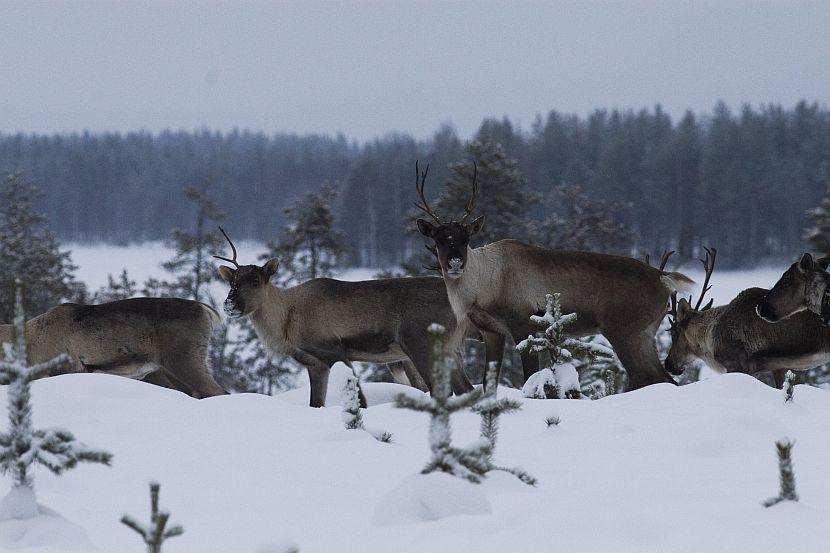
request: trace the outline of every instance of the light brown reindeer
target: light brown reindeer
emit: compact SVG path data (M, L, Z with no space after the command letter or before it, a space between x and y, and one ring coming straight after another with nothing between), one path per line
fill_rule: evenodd
M809 253L804 253L798 262L794 263L783 274L773 287L757 306L757 312L761 317L770 322L777 322L799 312L808 311L820 316L825 325L830 324L830 275L827 271L830 260L830 255L815 260Z
M452 331L455 323L442 280L436 277L395 278L356 282L346 282L328 278L315 278L292 288L280 288L270 283L278 268L278 261L273 259L261 265L238 265L236 248L224 230L220 229L230 245L233 258L214 256L233 265L219 267L220 276L231 286L223 307L227 315L234 318L248 317L260 339L274 355L287 355L307 368L310 381L310 406L324 407L330 368L338 361L351 365L354 361L381 363L410 362L403 365L408 369L413 365L416 372L405 375L398 369L392 372L398 382L413 384L421 380L431 390L432 377L427 329L430 324L438 323ZM471 390L472 386L464 373L457 353L458 365L452 376L453 391L458 394Z
M516 342L537 330L530 326L529 316L544 311L546 293L560 292L563 312L574 312L578 317L570 332L576 336L602 333L613 347L629 377L629 390L660 382L674 382L660 363L655 344L655 334L665 314L670 294L694 285L692 280L679 273L663 271L628 257L578 251L551 250L512 240L502 240L473 249L469 247L470 240L484 225L484 215L468 222L476 202L477 184L474 176L471 196L460 221L443 221L429 206L424 194L426 171L419 174L416 162L416 187L421 202L416 205L435 222L419 219L417 223L420 233L433 241L451 305L460 329L469 320L485 337L487 362L495 361L500 371L505 336L511 336ZM523 356L524 378L528 377L538 369L534 356Z
M198 399L227 393L214 380L207 360L208 346L214 327L219 321L219 315L207 305L190 300L170 298L134 298L95 305L62 304L28 321L26 325L29 362L35 364L44 362L63 353L69 354L73 365L70 372L99 372L139 379L181 391ZM0 325L0 343L12 342L13 325Z
M681 374L697 359L702 359L709 367L722 372L739 372L753 375L766 371L771 371L777 387L781 387L787 370L807 370L830 361L830 331L816 314L802 310L776 323L769 322L756 315L756 307L771 291L760 288L750 288L743 291L727 305L712 308L712 300L705 306L701 306L715 262L716 250L710 249L704 261L706 279L703 291L694 308L686 298L674 303L670 312L672 345L665 362L666 369L673 374Z

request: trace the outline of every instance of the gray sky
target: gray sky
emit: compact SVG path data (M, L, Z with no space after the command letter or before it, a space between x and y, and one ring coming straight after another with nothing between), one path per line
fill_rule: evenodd
M470 136L484 116L508 116L528 129L536 115L553 109L583 114L596 107L642 107L660 103L675 116L686 108L705 113L721 98L734 108L742 103L780 102L789 105L801 98L830 104L830 2L656 2L595 3L299 2L295 3L107 2L0 2L0 133L198 128L331 133L340 132L363 141L396 129L427 137L442 123L451 122L463 136Z

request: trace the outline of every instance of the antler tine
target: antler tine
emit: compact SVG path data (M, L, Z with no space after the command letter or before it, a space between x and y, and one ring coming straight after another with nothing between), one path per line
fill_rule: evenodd
M717 252L717 248L704 247L706 254L705 259L700 259L701 263L704 265L705 275L702 291L694 309L699 310L706 293L710 290L712 286L708 284L714 269ZM702 309L704 310L709 309L713 303L713 299L711 299L707 305Z
M440 225L442 222L438 216L429 206L424 193L425 182L429 169L429 163L422 174L419 170L419 162L417 159L415 167L416 171L416 190L420 196L421 203L415 202L413 205L428 215Z
M477 165L474 160L473 164L474 170L472 182L472 194L465 207L465 212L461 220L462 223L466 221L468 217L472 214L475 204L477 197L477 193L478 189L477 184Z
M661 262L659 268L660 272L664 270L668 262L671 257L675 252L674 250L670 251L664 251L664 252L661 258Z
M240 266L237 261L237 250L230 238L223 228L219 225L219 229L222 233L230 245L231 249L232 249L233 259L229 259L221 256L213 255L214 258L229 262L233 264L239 269Z

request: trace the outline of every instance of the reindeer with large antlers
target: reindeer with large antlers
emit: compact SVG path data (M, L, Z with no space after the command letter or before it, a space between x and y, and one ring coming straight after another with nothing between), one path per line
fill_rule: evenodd
M261 341L275 354L289 356L307 368L310 381L310 405L317 408L325 405L327 385L331 366L338 361L351 365L354 360L387 364L405 360L404 366L389 366L396 381L431 390L432 376L427 328L431 323L439 323L451 331L455 325L455 318L448 301L442 280L437 277L395 278L356 282L345 282L327 278L316 278L291 288L279 288L270 282L278 269L278 262L275 258L262 265L240 265L237 260L237 250L225 231L221 229L231 248L232 258L213 256L234 266L219 267L220 276L231 286L223 307L229 317L248 317ZM453 392L461 394L473 388L459 363L452 376Z
M416 189L421 201L415 205L433 220L417 219L418 230L433 242L452 308L459 324L454 344L463 336L463 327L469 320L485 337L487 362L501 363L505 337L510 336L517 342L535 331L529 322L530 315L544 312L545 294L560 292L563 312L577 313L577 322L570 327L572 334L581 336L602 333L611 344L628 374L630 390L661 382L674 382L660 363L655 344L655 334L665 314L670 295L694 284L689 278L681 274L657 269L632 258L588 252L551 250L512 240L503 240L475 248L469 246L472 237L483 228L484 215L470 220L479 191L475 170L471 195L460 220L445 221L429 206L424 193L427 171L420 173L416 162ZM524 356L523 362L525 380L539 368L533 356Z
M756 307L769 291L761 288L751 288L743 291L727 305L712 308L713 300L701 307L705 294L711 287L709 281L714 269L717 251L706 247L706 256L702 261L705 272L704 288L694 307L688 299L673 300L670 312L672 346L665 361L665 367L671 374L680 374L699 358L710 367L721 372L740 372L752 375L771 370L776 386L781 387L787 370L806 370L830 361L830 329L824 326L818 316L807 311L800 312L775 324L764 320L756 314Z

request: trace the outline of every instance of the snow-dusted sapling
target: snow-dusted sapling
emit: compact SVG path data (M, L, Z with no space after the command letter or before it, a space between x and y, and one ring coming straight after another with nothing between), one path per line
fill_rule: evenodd
M796 375L792 370L787 371L784 381L783 389L785 396L785 403L789 403L793 401L794 388L796 379Z
M429 431L429 440L432 457L421 473L425 474L435 471L442 471L475 483L479 483L490 468L489 458L492 444L484 437L468 448L452 447L450 414L470 408L478 402L481 396L480 390L475 390L460 396L451 397L450 376L454 368L452 357L446 353L444 347L446 332L445 328L437 324L431 324L428 330L430 336L434 375L433 380L432 397L411 397L401 394L396 397L395 406L427 413L431 416Z
M143 525L128 515L121 516L121 522L138 533L144 541L147 546L148 553L160 553L164 541L169 538L182 535L184 531L183 527L179 525L175 525L168 528L170 513L159 511L159 500L160 484L153 482L150 483L151 503L151 520L149 525Z
M795 483L795 479L791 455L794 442L787 439L776 442L776 446L779 463L779 474L780 488L778 496L766 500L763 504L766 507L770 507L782 501L798 501L799 497L796 491Z
M353 430L364 430L368 432L379 441L386 443L392 442L392 434L384 431L376 431L365 427L362 412L360 405L360 387L358 378L353 374L348 376L343 389L343 409L342 413L343 419L346 429Z
M31 518L39 514L33 487L32 465L41 464L57 475L83 461L109 465L112 456L108 452L89 448L77 441L70 431L58 428L35 430L33 426L30 387L32 381L46 376L69 361L66 354L30 367L27 362L26 321L22 305L22 295L18 287L15 302L13 344L3 344L4 360L0 361L0 384L7 385L9 425L8 431L0 434L0 468L4 474L11 473L14 481L12 490L0 505L0 515L4 518Z
M494 454L498 433L498 418L502 414L519 410L521 406L520 402L507 398L497 398L497 371L494 362L486 373L487 381L484 387L485 391L482 398L472 409L481 415L481 437L489 442L490 446L487 458L491 470L500 470L512 473L528 485L536 485L536 479L532 476L519 468L509 468L497 466L493 463Z
M357 377L353 375L349 375L344 386L343 393L343 420L347 429L364 429L363 420L360 406L359 391L359 386Z
M516 349L524 354L538 354L541 370L530 377L522 388L523 396L530 398L547 399L560 398L580 398L582 394L578 373L574 364L574 359L585 359L590 362L598 358L613 359L613 352L601 344L572 338L566 338L567 327L577 320L577 313L561 314L560 294L546 294L546 310L543 316L531 315L531 322L544 330L518 343Z

